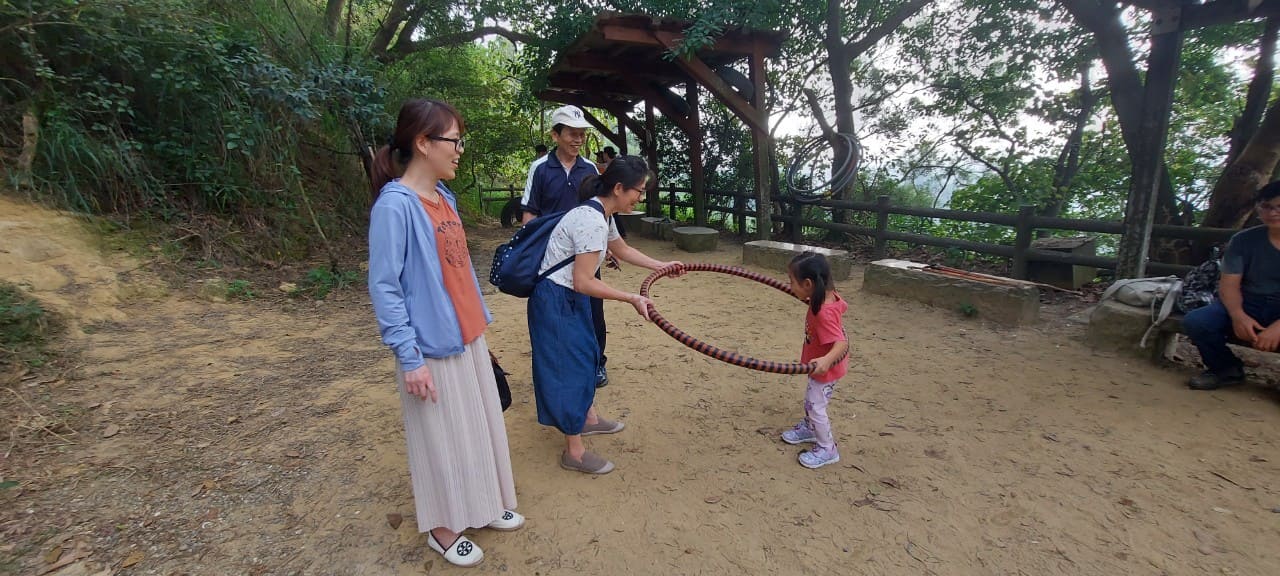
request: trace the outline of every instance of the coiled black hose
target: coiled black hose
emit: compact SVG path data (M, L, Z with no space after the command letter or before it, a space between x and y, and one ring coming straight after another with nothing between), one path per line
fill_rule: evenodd
M849 184L856 175L862 156L860 147L853 137L844 133L836 133L833 138L822 136L809 140L795 155L784 176L784 183L788 194L798 202L807 204L816 203L828 196L834 191L842 189ZM814 163L818 154L827 146L833 147L833 160L831 168L831 177L825 181L804 187L799 181L813 174L812 165L806 172L805 167Z

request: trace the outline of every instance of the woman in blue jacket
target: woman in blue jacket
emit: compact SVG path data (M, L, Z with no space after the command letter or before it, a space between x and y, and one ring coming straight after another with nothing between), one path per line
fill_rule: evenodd
M408 457L419 530L428 533L428 545L453 565L476 566L484 553L460 532L469 528L520 529L525 519L514 512L516 499L505 426L484 333L491 318L480 294L453 194L442 182L454 178L463 148L464 121L452 106L436 100L411 100L403 103L391 143L377 152L371 171L376 200L371 212L369 236L369 290L382 338L396 356L396 378L402 405Z

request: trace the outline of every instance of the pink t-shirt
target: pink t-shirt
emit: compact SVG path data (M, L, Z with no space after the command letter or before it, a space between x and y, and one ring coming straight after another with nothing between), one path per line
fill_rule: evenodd
M848 341L841 318L849 305L834 291L829 292L817 315L811 312L806 313L805 328L805 339L802 351L801 362L808 362L826 355L838 341ZM833 382L846 375L848 364L848 355L836 363L826 372L820 375L816 374L810 375L813 380L824 383Z

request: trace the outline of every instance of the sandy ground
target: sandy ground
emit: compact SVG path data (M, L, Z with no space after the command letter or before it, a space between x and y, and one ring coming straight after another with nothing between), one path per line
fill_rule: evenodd
M621 435L591 438L590 446L617 462L617 471L599 478L565 471L556 465L562 439L535 421L523 300L492 293L489 342L510 372L515 402L506 418L525 529L515 533L473 532L487 559L472 574L1250 574L1280 574L1280 490L1280 412L1276 393L1256 386L1199 394L1181 386L1189 372L1087 350L1071 307L1054 307L1040 325L1014 330L987 325L950 311L862 293L860 271L839 286L851 305L846 321L855 360L829 408L843 455L839 464L812 472L776 434L800 418L803 379L748 371L700 356L637 317L627 305L608 303L611 384L597 395L598 407L629 425ZM6 279L27 285L51 307L70 316L62 368L7 376L3 415L10 432L0 474L20 485L0 491L0 569L14 574L388 574L461 573L427 549L414 521L391 358L380 343L364 290L348 289L319 302L285 299L263 285L254 301L223 303L204 301L188 286L166 287L124 256L105 255L67 218L0 198L0 266ZM802 305L760 284L717 274L697 273L655 284L655 301L669 321L706 341L765 359L796 360L802 333ZM633 241L654 256L739 265L741 247L724 241L716 254L687 255L660 241ZM509 230L471 230L478 266ZM626 265L605 280L636 290L646 272Z

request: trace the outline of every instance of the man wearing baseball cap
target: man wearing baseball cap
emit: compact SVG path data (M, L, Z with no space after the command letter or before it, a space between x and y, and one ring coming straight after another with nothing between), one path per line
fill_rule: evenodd
M551 136L555 144L551 152L535 160L529 170L521 206L523 211L522 222L526 223L538 216L574 208L579 205L578 194L583 179L599 172L594 164L579 154L585 142L587 129L591 126L582 110L576 106L566 105L555 110L551 117ZM601 354L597 371L597 387L603 386L608 383L605 354L606 332L602 299L591 298L592 314Z
M581 109L570 105L556 109L551 116L552 129L551 134L555 146L551 152L535 160L530 167L521 206L523 213L522 221L527 222L540 215L571 209L578 205L578 188L584 178L598 173L594 164L579 155L585 141L586 132L590 125Z

